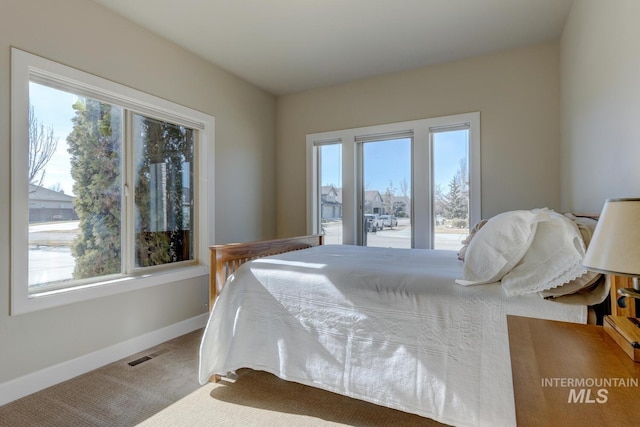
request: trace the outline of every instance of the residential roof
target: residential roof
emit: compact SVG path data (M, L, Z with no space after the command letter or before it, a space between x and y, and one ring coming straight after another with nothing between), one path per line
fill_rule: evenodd
M67 202L71 202L76 198L62 192L51 190L43 187L30 184L29 187L29 200L52 201Z

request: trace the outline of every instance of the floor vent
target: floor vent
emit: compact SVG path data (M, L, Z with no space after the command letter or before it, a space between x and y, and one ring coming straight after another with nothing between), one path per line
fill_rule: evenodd
M153 358L149 356L145 356L128 363L128 365L133 367L134 366L138 365L144 362L152 359Z
M172 350L169 348L162 348L148 355L149 357L154 358L155 358Z

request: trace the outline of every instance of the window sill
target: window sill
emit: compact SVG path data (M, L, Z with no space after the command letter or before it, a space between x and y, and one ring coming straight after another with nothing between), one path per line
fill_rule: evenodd
M26 295L15 295L12 299L11 315L17 315L60 306L133 291L159 285L207 276L210 272L207 265L197 265L166 271L153 273L96 283L86 286L47 292L30 296Z

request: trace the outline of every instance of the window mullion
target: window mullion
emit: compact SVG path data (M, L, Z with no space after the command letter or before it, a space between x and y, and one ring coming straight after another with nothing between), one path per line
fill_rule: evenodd
M123 178L122 189L123 199L122 203L123 207L122 238L123 274L132 274L134 271L135 261L134 257L135 249L135 233L134 229L135 219L135 204L134 163L133 124L133 112L127 109L124 115L125 119L123 122L123 133L125 140L123 144L122 163Z

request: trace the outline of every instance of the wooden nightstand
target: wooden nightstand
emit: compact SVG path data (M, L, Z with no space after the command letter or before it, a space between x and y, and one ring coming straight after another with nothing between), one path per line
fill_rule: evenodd
M519 426L575 425L594 426L640 426L640 363L634 363L605 331L601 326L578 324L513 316L507 316L517 424Z

